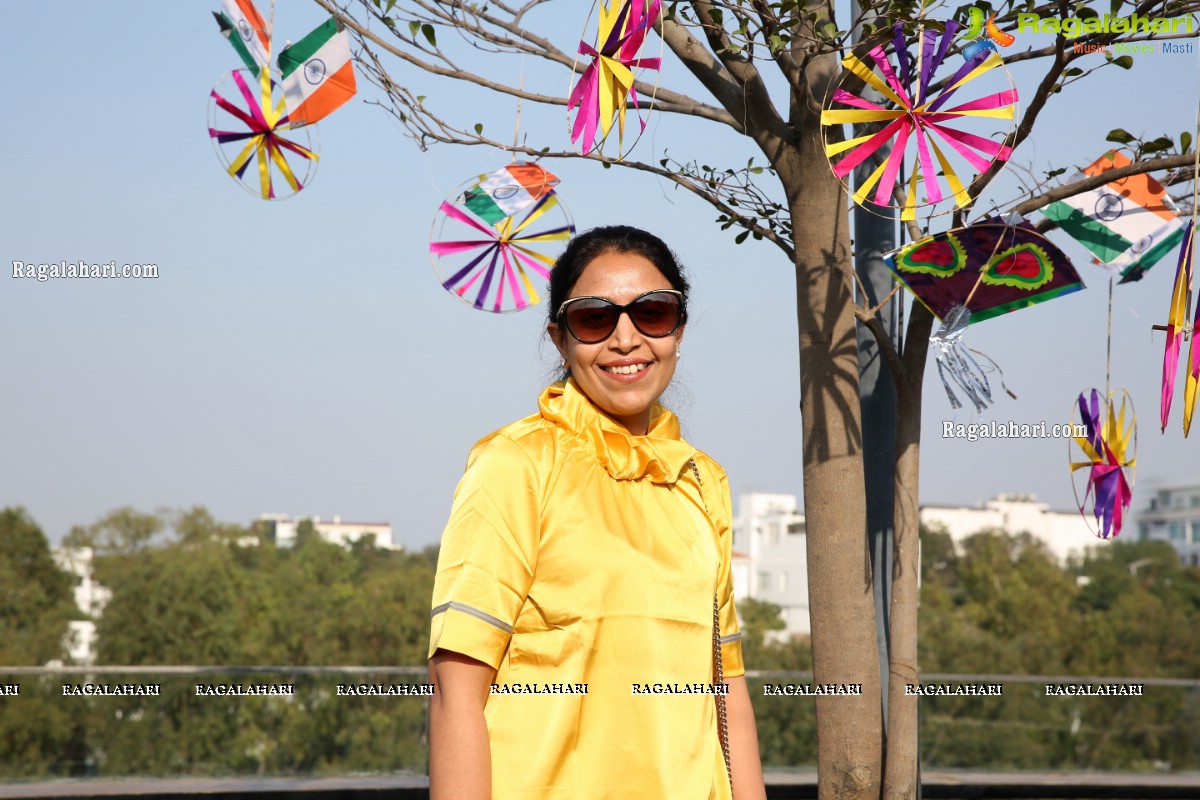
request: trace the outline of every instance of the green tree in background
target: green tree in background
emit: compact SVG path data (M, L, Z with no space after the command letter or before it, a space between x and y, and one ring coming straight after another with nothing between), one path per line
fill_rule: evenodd
M37 666L65 657L64 639L69 621L76 612L72 596L72 577L55 564L47 539L37 525L21 507L0 509L0 666ZM69 711L54 700L49 691L52 681L26 679L19 682L21 697L0 697L0 763L7 774L26 778L54 773L56 764L80 750L82 733ZM0 684L15 683L16 679L0 673Z
M75 612L72 594L73 579L54 562L46 536L22 508L5 508L0 513L0 665L39 666L52 659L64 657L63 639L67 624Z

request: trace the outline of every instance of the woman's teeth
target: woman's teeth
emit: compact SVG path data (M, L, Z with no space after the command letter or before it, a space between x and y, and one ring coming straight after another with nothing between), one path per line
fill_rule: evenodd
M643 370L649 365L646 363L633 364L635 365L602 367L605 370L616 374L629 375Z

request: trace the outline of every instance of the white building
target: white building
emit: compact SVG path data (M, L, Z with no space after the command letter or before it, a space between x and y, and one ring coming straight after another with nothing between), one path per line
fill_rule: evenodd
M785 629L780 632L783 638L810 634L805 516L798 511L797 496L781 494L751 493L739 495L737 512L733 524L733 554L732 567L735 598L751 598L781 606Z
M94 552L90 547L75 548L60 547L52 549L52 555L58 567L74 577L74 599L82 618L69 621L64 643L70 659L74 664L89 665L95 662L97 636L95 619L99 617L112 596L111 591L95 581L93 568Z
M1200 483L1159 487L1154 493L1145 509L1136 512L1135 521L1138 540L1155 540L1168 542L1175 548L1184 563L1193 566L1200 566Z
M919 508L920 522L929 527L942 525L958 547L965 538L984 530L999 530L1012 534L1026 532L1046 545L1061 565L1069 555L1082 555L1085 550L1101 543L1094 534L1088 523L1078 511L1054 511L1030 494L1000 494L978 507L924 505Z
M311 520L316 531L325 541L347 547L364 536L374 536L375 546L382 549L403 549L394 544L391 524L367 522L343 522L339 516L335 516L332 521L322 521L320 517L306 518ZM296 543L297 527L305 518L290 519L286 514L262 514L258 520L267 525L268 534L278 547L291 547Z

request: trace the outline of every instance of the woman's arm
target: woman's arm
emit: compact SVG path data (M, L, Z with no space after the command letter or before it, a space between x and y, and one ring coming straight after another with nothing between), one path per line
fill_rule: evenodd
M491 772L489 739L483 711L496 672L489 665L455 652L438 649L429 662L430 681L435 686L430 708L430 800L491 800Z
M765 800L766 796L753 709L744 675L726 679L729 688L726 700L731 768L733 781L733 795L736 800Z

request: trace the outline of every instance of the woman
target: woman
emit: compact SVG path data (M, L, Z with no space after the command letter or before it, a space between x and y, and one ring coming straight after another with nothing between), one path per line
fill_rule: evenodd
M569 377L542 392L537 413L480 440L470 455L442 542L433 599L430 680L437 686L431 706L430 775L432 800L634 800L724 800L748 800L765 798L753 714L746 685L730 573L731 512L726 477L719 466L680 438L678 421L656 402L673 377L685 325L688 285L670 249L658 238L632 227L598 228L573 239L551 272L549 332ZM721 741L720 728L727 727L730 777ZM720 666L727 689L714 680Z

